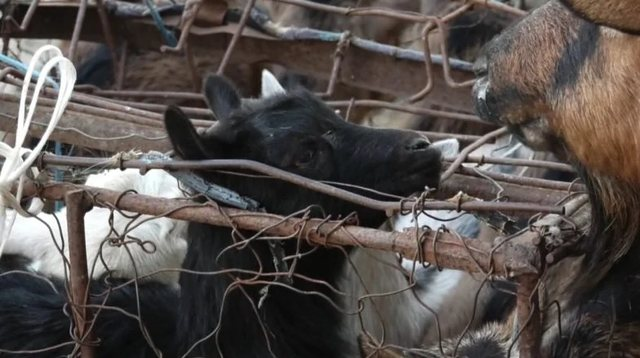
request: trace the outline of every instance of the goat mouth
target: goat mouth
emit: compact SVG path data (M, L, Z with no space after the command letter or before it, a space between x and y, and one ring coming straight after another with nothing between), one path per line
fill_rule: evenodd
M487 98L489 83L488 77L485 76L477 78L472 90L474 102L475 111L480 118L486 121L495 123L499 122L497 117L490 109L487 102Z

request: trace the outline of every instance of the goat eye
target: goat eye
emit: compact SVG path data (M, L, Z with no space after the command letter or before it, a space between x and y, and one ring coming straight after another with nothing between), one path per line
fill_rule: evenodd
M301 152L296 161L296 165L300 166L307 165L312 162L315 158L316 154L316 150L313 148L307 148Z

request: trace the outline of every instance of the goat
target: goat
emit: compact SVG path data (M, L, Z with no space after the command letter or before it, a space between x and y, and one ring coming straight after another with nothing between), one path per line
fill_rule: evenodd
M153 219L146 215L132 217L133 213L112 211L106 208L95 207L85 215L86 248L93 279L97 279L107 274L117 278L134 278L151 274L158 270L179 269L187 250L186 235L186 222L162 217ZM67 272L68 250L66 207L54 214L41 213L36 217L27 217L17 216L11 233L6 242L4 253L23 256L30 260L29 269L48 277L64 279ZM178 198L185 197L175 178L161 170L151 170L144 176L134 169L122 170L109 170L96 174L88 175L85 185L119 191L134 190L141 194L169 198ZM178 275L177 271L162 271L154 274L148 278L165 283L177 285ZM108 222L113 214L112 225Z
M238 357L346 357L352 355L350 342L345 342L338 331L343 315L326 299L335 300L336 294L318 279L334 286L347 258L341 249L314 248L305 243L289 240L281 245L286 256L297 257L292 288L275 285L258 275L241 273L202 275L184 272L180 275L180 293L149 283L140 283L137 290L128 286L112 291L106 303L130 311L136 303L135 292L140 292L141 321L154 323L167 330L159 333L154 326L149 334L166 356L188 355ZM195 160L209 158L254 160L317 180L325 180L365 187L399 196L407 196L428 186L437 187L441 165L441 154L416 133L397 130L366 128L346 122L314 96L303 90L285 93L242 104L235 88L222 77L210 76L205 83L205 97L219 122L200 135L178 107L169 107L165 114L165 125L176 154L183 158ZM30 276L17 280L10 275L0 276L0 289L12 295L0 295L0 347L13 350L42 348L63 342L69 320L62 311L64 298L37 279ZM270 213L286 215L309 208L311 216L322 217L326 214L342 218L356 211L360 225L377 227L385 220L385 214L283 182L227 172L200 171L198 175L259 201ZM194 271L245 270L270 274L276 273L269 244L260 240L248 240L242 248L228 249L240 235L250 238L251 232L235 233L229 228L190 223L188 229L188 247L183 268ZM95 323L96 334L105 344L98 347L98 356L118 353L123 356L145 356L154 354L138 330L138 322L99 315ZM70 348L59 348L52 353L62 354ZM362 191L363 195L379 197L376 193ZM104 298L92 296L92 301L101 303ZM152 294L155 302L145 302Z
M637 279L640 268L638 261L640 228L637 217L640 210L640 174L639 107L636 95L639 82L637 77L640 23L638 19L640 12L636 1L599 2L595 1L566 0L549 2L490 42L476 65L477 81L473 90L478 114L484 119L506 125L523 141L536 149L549 150L578 168L589 192L592 220L588 235L576 245L581 256L565 259L571 269L558 272L557 265L551 267L548 280L555 285L567 284L566 295L550 299L562 299L564 308L562 327L570 332L561 332L555 316L549 315L542 350L544 356L562 357L638 356L637 334L640 329L640 315L637 307L640 300ZM510 339L508 334L499 334L495 329L480 342L468 342L464 349L478 349L480 345L502 346ZM530 49L535 49L544 56L532 58ZM503 349L492 356L507 356Z
M453 18L443 25L442 29L434 29L429 33L428 46L430 54L442 54L443 41L447 40L444 49L449 57L466 61L474 61L485 44L516 20L515 16L492 10L482 6L476 6ZM433 117L406 113L394 113L390 115L391 110L378 110L370 113L369 117L371 122L379 126L390 126L420 130L451 133L482 134L486 133L486 125ZM463 1L441 0L421 0L420 5L420 13L441 18L451 13L463 5ZM399 37L404 46L416 50L424 51L425 42L422 33L425 27L425 23L417 23L405 28ZM534 0L521 4L524 9L530 10L539 6L547 0ZM426 97L415 104L422 106L434 106ZM503 1L513 4L517 1Z

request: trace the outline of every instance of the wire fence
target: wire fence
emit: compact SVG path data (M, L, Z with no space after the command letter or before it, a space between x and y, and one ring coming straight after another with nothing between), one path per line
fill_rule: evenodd
M26 185L27 194L49 200L64 200L67 206L68 248L58 247L68 278L69 304L65 312L73 318L68 345L84 357L93 357L97 341L91 331L96 318L103 310L118 309L106 304L108 295L121 286L109 287L98 300L87 298L93 266L108 265L101 248L114 245L130 252L134 246L154 253L154 244L129 234L138 224L164 217L232 228L241 239L228 249L246 248L253 241L299 240L313 247L358 247L394 253L439 268L462 270L477 277L470 308L475 313L483 289L498 278L515 282L516 308L511 312L518 319L508 352L519 350L519 357L539 357L545 312L552 306L540 299L541 283L552 265L573 254L571 244L589 229L588 208L583 183L543 179L536 172L552 170L574 175L572 168L547 157L516 159L471 154L473 150L502 138L506 132L475 117L469 95L473 79L472 63L452 56L453 31L475 26L458 21L473 11L482 11L478 23L494 17L516 22L527 10L494 0L476 0L450 4L440 13L424 13L417 1L412 10L362 6L357 1L342 7L302 0L224 2L220 1L188 1L184 4L110 1L81 2L33 0L9 2L2 10L3 55L10 54L12 43L26 39L58 39L73 60L83 57L83 48L95 49L86 40L105 44L113 61L108 88L78 85L65 114L50 139L67 144L67 155L42 154L37 163L40 170L64 170L64 183L38 177ZM465 148L457 157L447 158L441 185L436 192L427 191L414 198L373 199L360 193L370 190L339 183L316 181L256 162L244 160L166 161L150 162L125 153L131 150L167 152L172 149L161 120L166 104L178 102L197 128L206 128L216 123L200 92L201 77L208 71L231 76L249 94L255 95L257 72L262 67L291 71L313 81L312 89L348 121L375 126L405 127L433 140L457 138ZM173 199L153 197L80 185L89 173L109 168L149 170L215 170L269 177L388 214L425 214L430 209L472 213L498 231L489 241L466 237L445 228L418 227L401 233L361 227L354 218L317 217L309 207L286 216L224 207L212 200ZM431 344L440 355L454 355L466 334L478 325L478 315L472 314L453 332L442 332L448 317L430 306L430 302L420 302L435 317L436 339L411 347L388 343L362 326L366 356L400 356L401 352L427 355ZM237 278L233 285L286 285L295 290L290 278L313 281L296 273L297 262L307 254L300 251L290 257L278 258L287 270L249 272L231 268L216 272L194 272L184 268L164 268L135 277L121 285L134 285L163 271L208 275L231 275ZM83 217L94 205L131 220L123 232L112 226L113 233L105 238L96 257L88 257ZM6 90L0 94L0 131L14 132L19 98L16 91ZM401 291L360 293L356 306L415 290L414 273L403 272L409 277ZM0 73L0 78L6 89L22 86L21 70L6 66ZM55 90L47 88L37 113L45 114L53 110ZM36 138L44 132L47 116L37 114L29 133ZM139 313L123 313L137 320L150 346L159 354ZM504 174L485 169L487 164L516 167L518 173ZM365 311L347 312L341 303L323 296L347 316L362 316ZM287 25L288 13L294 12L309 23ZM370 33L381 26L381 19L392 23L384 34ZM63 227L48 227L54 242L62 235ZM507 225L521 219L529 222L516 230ZM339 295L346 295L337 288L329 288ZM53 351L61 345L38 350ZM395 261L396 271L404 272Z

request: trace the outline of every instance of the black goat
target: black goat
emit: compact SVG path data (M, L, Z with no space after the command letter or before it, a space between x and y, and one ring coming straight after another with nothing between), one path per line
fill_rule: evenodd
M333 285L341 274L346 257L342 250L312 247L303 242L288 240L282 244L286 256L300 254L291 286L272 284L273 276L259 276L276 272L269 243L263 240L252 240L241 247L229 248L240 236L228 228L191 223L189 227L189 248L182 267L190 270L211 272L225 269L248 270L256 274L237 273L209 275L181 273L179 293L167 287L151 283L139 283L141 319L148 326L150 337L164 356L249 357L350 357L355 342L345 342L340 333L342 313L328 301L336 299L336 294L319 280ZM235 87L221 77L209 76L205 84L205 95L218 123L200 135L178 107L170 107L165 114L165 124L176 153L184 159L246 159L258 161L310 178L367 187L382 192L403 196L437 185L441 166L441 154L417 134L405 131L365 128L347 122L305 90L278 94L242 105ZM0 276L0 349L20 350L45 348L68 341L70 321L64 314L65 298L37 277ZM345 217L355 211L361 225L376 227L384 221L385 214L276 180L226 172L202 171L198 175L257 200L271 213L287 215L312 206L311 216ZM98 314L94 329L99 340L98 357L119 356L131 357L156 355L143 337L136 321L107 308ZM136 314L136 296L134 287L127 286L112 292L107 304ZM73 345L46 352L45 356L68 354ZM92 282L92 293L105 291L104 284ZM93 303L102 302L104 295L91 298ZM59 292L64 292L61 283L55 283ZM364 195L378 196L362 189ZM254 233L242 232L246 238Z

